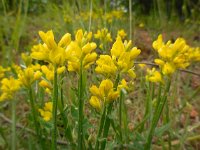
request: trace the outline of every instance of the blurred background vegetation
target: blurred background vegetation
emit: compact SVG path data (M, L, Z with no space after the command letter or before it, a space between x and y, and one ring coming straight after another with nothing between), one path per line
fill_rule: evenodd
M196 46L199 41L200 29L199 30L200 20L199 14L200 12L200 0L1 0L0 9L0 58L4 65L9 65L11 59L12 60L17 61L17 54L25 51L29 51L34 43L38 42L38 30L47 30L51 29L55 32L56 36L61 36L65 32L70 32L72 33L79 28L96 32L97 29L106 27L111 31L112 35L116 35L115 33L121 28L125 29L125 30L133 40L136 45L148 53L151 48L152 39L155 39L159 33L167 34L167 38L172 40L178 36L182 36L188 39L189 44Z

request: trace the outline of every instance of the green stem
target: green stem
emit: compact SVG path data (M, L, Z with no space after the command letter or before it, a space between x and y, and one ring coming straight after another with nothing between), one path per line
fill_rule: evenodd
M107 111L105 123L103 129L104 129L103 134L103 139L104 139L102 143L101 144L101 150L104 150L106 145L108 133L110 125L110 121L111 121L109 117L110 114L112 110L113 104L114 103L110 103L108 107L107 106Z
M123 99L123 94L121 90L120 92L119 105L119 126L120 132L120 136L121 144L123 139L122 134L122 113Z
M55 64L54 69L54 74L53 89L53 121L52 136L52 143L51 148L52 150L56 150L57 148L57 142L56 144L57 136L57 109L58 95L58 91L57 76L57 67Z
M16 100L14 100L16 99L12 100L12 148L10 149L15 150L16 148Z
M148 118L146 117L151 115L149 115L149 109L150 95L150 82L148 82L147 85L147 91L146 89L147 93L145 104L145 111L144 118ZM144 130L145 124L148 119L141 124L141 129L140 127L139 132L145 131Z
M155 111L152 122L150 129L150 131L148 135L147 142L145 146L145 150L150 150L151 148L151 144L152 140L155 130L155 129L157 125L163 109L165 105L167 99L167 95L169 91L171 82L170 78L168 78L168 79L165 91L163 97L162 96L161 100L157 100L160 101L156 110Z
M106 26L106 21L107 21L105 16L106 16L107 9L106 5L107 7L106 2L108 0L104 0L104 28L106 28L107 24Z
M101 135L104 123L105 123L106 107L104 107L103 114L101 116L100 123L97 136L96 139L95 146L95 150L98 150L99 148L99 139Z
M68 125L68 121L64 111L64 102L63 91L62 84L63 86L63 82L62 80L60 87L60 93L61 105L58 105L60 110L61 116L63 120L65 131L65 135L67 140L69 140L72 145L73 143L73 139L70 126Z
M123 104L123 110L122 108L123 115L122 119L123 118L124 131L123 129L124 133L122 134L124 134L126 145L129 141L128 136L128 115L126 106L124 102L125 98L123 97L125 96L123 92L122 94Z
M132 0L129 0L129 39L132 40Z
M89 25L89 33L91 29L92 17L92 4L93 0L90 0L90 12Z
M103 129L104 129L103 133L103 137L104 139L102 143L101 144L101 150L104 150L106 145L108 133L110 126L110 121L111 121L109 117L110 114L112 110L113 104L114 103L110 103L108 107L107 106L107 111L105 123ZM117 90L117 87L120 80L120 74L118 74L114 84L114 90Z
M78 120L78 150L82 150L84 147L84 142L83 127L83 121L84 117L83 112L84 101L83 96L84 96L83 85L83 70L82 63L81 61L80 67L79 78L78 93L79 109L78 108L79 113Z
M169 106L169 103L167 103L166 106L166 123L168 124L170 121ZM169 150L171 150L171 135L170 131L167 131L168 137L168 142Z
M42 139L40 135L39 126L37 118L37 115L34 101L33 96L32 87L29 87L29 95L31 107L32 114L35 128L36 134L41 145L43 147L42 143Z

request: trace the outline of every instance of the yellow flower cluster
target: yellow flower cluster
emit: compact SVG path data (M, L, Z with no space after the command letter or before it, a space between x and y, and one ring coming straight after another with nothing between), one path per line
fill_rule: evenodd
M150 69L152 70L148 69L147 70L146 80L152 82L159 82L163 83L163 81L161 73L158 71L157 72L155 68Z
M121 83L118 86L116 91L113 86L113 82L109 79L104 79L106 80L102 80L98 88L96 85L92 85L90 88L90 91L92 95L89 101L89 102L91 106L99 111L102 110L102 106L103 107L114 100L116 100L119 96L119 92L120 94L121 89L128 89L128 87L127 83L125 79L122 79Z
M109 77L118 73L126 73L126 72L133 78L137 77L136 76L134 72L134 59L139 55L141 51L135 47L131 48L131 41L127 42L126 40L123 44L121 37L119 35L112 47L111 52L111 56L109 55L100 55L100 57L96 62L98 66L96 67L95 71L98 73L102 74L107 77Z
M123 14L125 13L121 10L115 10L108 12L107 11L105 15L104 12L104 10L100 9L97 10L99 11L93 11L91 15L91 12L85 11L81 12L77 15L75 16L75 20L74 18L70 18L69 15L66 14L65 20L66 19L67 19L66 21L76 20L80 20L80 19L85 21L89 20L90 16L92 17L92 20L98 21L102 19L107 21L108 23L112 23L114 19L115 20L122 20L123 18Z
M95 52L91 52L96 48L96 43L90 41L92 37L92 32L86 33L88 32L84 32L80 29L81 30L78 30L75 36L75 40L71 42L71 34L67 33L65 34L57 44L54 39L54 35L52 31L53 30L48 31L45 33L41 31L40 30L39 34L44 44L40 44L33 46L32 50L31 57L38 60L42 60L50 63L53 65L62 66L58 70L58 72L63 72L64 70L63 69L65 68L61 68L65 65L66 62L68 65L68 71L72 71L79 72L81 64L85 70L86 69L90 67L89 66L95 62L97 55ZM43 71L46 75L48 74ZM47 69L42 69L47 71Z
M123 39L127 36L126 32L122 29L118 31L117 34L117 35L121 37L121 39Z
M1 88L0 88L2 92L0 97L0 101L9 100L13 98L13 96L17 90L18 91L20 88L21 82L17 79L15 79L12 77L8 78L3 78L1 82Z
M200 53L197 47L197 49L192 48L186 44L186 41L182 38L177 38L175 42L173 43L170 41L169 40L166 44L163 42L162 35L159 35L157 40L153 42L153 48L158 52L159 58L154 60L156 64L158 64L161 69L163 74L166 75L170 75L180 68L184 68L183 69L190 65L191 61L197 60L196 61L200 60Z
M105 80L104 80L100 83L99 87L98 87L94 85L90 87L90 92L91 92L93 96L90 98L89 102L91 105L93 107L98 110L101 110L102 106L107 104L116 99L119 95L119 91L115 91L113 87L113 82L111 80L107 79Z
M2 79L5 75L6 72L10 71L10 70L9 66L8 68L3 68L1 65L0 68L0 79Z
M102 28L104 29L99 30L98 29L96 34L94 34L94 38L99 39L101 43L99 47L101 48L99 49L103 49L105 44L111 42L112 42L112 40L111 33L109 33L107 28Z
M115 19L120 19L124 18L122 17L124 13L123 11L119 10L114 10L108 13L106 13L106 16L105 14L104 19L108 21L108 23L113 23L111 22Z
M96 43L90 41L92 37L92 32L86 33L88 32L84 32L80 29L81 30L78 30L75 36L75 41L72 41L68 46L66 49L66 53L67 55L66 59L68 60L68 71L72 71L79 72L82 64L83 68L88 69L90 65L94 63L96 59L97 55L96 52L92 52L96 47Z
M67 55L65 49L68 46L71 41L71 34L67 33L65 34L57 44L54 39L54 35L52 30L50 30L45 33L42 31L39 32L39 34L41 38L44 43L42 44L35 45L32 49L31 57L38 60L43 60L47 62L49 62L55 65L62 66L66 60Z
M46 102L44 107L42 108L44 109L39 109L37 110L41 113L40 114L45 121L49 121L52 117L52 110L53 106L52 102Z
M18 73L18 77L20 81L22 84L23 85L27 88L31 87L31 85L32 85L34 81L39 80L41 78L42 74L40 71L36 71L34 70L39 68L29 67L28 67L26 68L23 70L22 70Z

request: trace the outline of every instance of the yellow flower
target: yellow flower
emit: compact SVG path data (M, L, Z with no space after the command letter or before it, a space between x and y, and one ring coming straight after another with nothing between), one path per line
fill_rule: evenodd
M156 71L156 69L154 68L150 69L152 70L148 69L147 70L146 80L152 82L161 82L162 83L163 82L162 75L161 76L160 72Z
M160 34L157 39L157 40L153 42L153 48L157 51L161 48L163 47L161 46L164 46L162 35Z
M45 88L52 89L52 85L47 81L45 80L43 80L39 82L39 84L40 86Z
M147 66L145 65L147 64L143 64L141 63L137 65L142 69Z
M95 38L98 39L102 42L112 42L111 34L108 32L108 29L104 28L100 30L97 30L97 33L95 34L94 35Z
M53 67L54 66L50 65L47 67L46 65L42 65L44 66L41 66L41 69L42 71L45 75L47 79L47 80L52 81L53 81L54 77L54 74Z
M52 117L52 109L53 105L52 107L52 102L48 102L44 104L46 105L42 108L44 109L38 109L38 111L39 111L41 116L42 116L45 121L49 121Z
M60 67L57 69L57 73L60 74L62 74L66 69L65 65L64 67L63 65L62 67Z
M40 71L36 71L34 75L34 80L39 80L41 78L42 74Z
M140 23L139 26L141 28L143 28L145 26L144 23Z
M39 34L41 38L44 43L44 44L35 45L32 49L31 57L38 60L42 60L54 64L59 65L57 66L63 65L66 60L66 55L65 48L70 44L71 40L71 35L68 33L65 34L57 44L54 39L54 35L52 30L51 30L44 33L43 31L39 31Z
M108 31L108 29L104 28L100 30L99 31L98 29L96 34L94 34L94 38L99 39L101 44L99 46L100 49L103 49L104 48L104 44L105 45L108 43L112 42L111 32L110 34Z
M119 97L119 91L115 91L113 86L113 82L111 80L107 79L105 80L104 80L100 83L99 87L98 87L94 85L93 84L90 88L90 91L93 96L91 97L90 101L89 101L92 106L96 109L101 110L101 106L103 106L111 102Z
M81 65L84 69L88 69L90 65L91 65L95 62L97 55L95 52L91 52L96 48L96 43L92 42L90 42L92 35L91 31L90 33L84 32L84 34L82 30L78 30L75 37L75 41L72 41L68 46L66 49L66 58L68 61L68 71L74 71L78 73L79 73Z
M10 70L9 66L8 68L3 68L1 65L0 67L0 79L4 77L6 72L10 71Z
M101 105L100 101L96 96L92 96L89 101L89 102L91 106L99 111L101 110Z
M0 88L2 92L0 97L0 101L3 101L7 99L12 99L14 94L16 94L14 93L20 89L21 82L19 80L15 79L12 77L8 78L3 78L1 82L1 88Z
M107 77L114 75L115 75L115 74L117 70L117 68L112 59L109 55L100 55L100 57L96 62L98 66L95 68L95 71L100 74L102 74Z
M34 72L33 68L29 67L25 69L18 74L18 77L21 82L25 87L29 88L35 80L34 79Z
M127 36L126 31L125 33L124 29L122 29L118 31L117 35L119 36L123 39Z
M118 85L117 90L120 91L121 89L125 89L128 90L129 89L127 83L125 79L122 79L120 84Z
M153 48L158 52L159 58L154 60L156 64L158 64L161 69L163 74L165 75L169 75L174 73L177 69L181 68L183 69L190 65L191 61L192 63L192 58L196 59L195 58L200 56L200 54L196 53L194 54L191 50L191 48L187 45L185 40L182 38L177 38L173 44L170 40L166 44L163 42L162 35L159 35L157 40L153 42Z
M164 75L169 75L175 72L176 69L174 65L170 63L166 62L168 63L165 63L162 69L162 71Z
M188 53L190 61L192 62L196 61L200 61L200 47L195 47L197 48L190 48L189 51L189 55Z
M98 66L96 67L95 71L98 73L102 74L107 77L109 77L118 73L127 73L132 77L134 78L136 76L134 72L134 59L139 55L141 51L135 47L131 48L131 41L128 42L126 41L123 43L120 36L118 36L116 40L111 49L111 56L107 55L100 55L100 57L96 62Z

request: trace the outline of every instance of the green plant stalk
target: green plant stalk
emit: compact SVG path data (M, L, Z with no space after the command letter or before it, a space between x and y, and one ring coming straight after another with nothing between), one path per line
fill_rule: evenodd
M152 117L152 102L154 98L155 90L155 83L152 82L151 85L151 93L149 102L149 106L147 107L149 107L150 121L151 123Z
M163 109L165 104L167 100L167 95L169 91L171 82L170 78L169 77L167 83L166 88L164 94L162 98L160 97L158 100L159 103L157 109L155 111L152 122L150 129L150 131L148 135L147 142L145 146L145 150L150 150L151 148L151 144L152 140L155 130L155 129L157 125Z
M95 146L95 150L98 150L99 148L99 139L101 135L103 128L103 126L105 122L106 108L105 106L103 112L101 116L100 123L97 136L96 139Z
M110 120L109 116L112 110L113 104L114 103L110 103L108 107L107 106L107 111L105 123L103 129L104 129L103 132L103 137L104 139L101 144L101 150L104 150L106 145L108 133L109 131L111 118Z
M54 74L53 89L53 121L52 136L52 143L51 148L52 150L56 150L57 148L57 110L58 94L58 89L57 74L57 67L55 64L54 69Z
M30 85L29 90L29 95L31 107L32 114L35 128L36 134L41 145L43 147L42 141L42 137L40 136L40 132L39 128L40 130L39 125L37 119L37 115L35 105L33 98L33 95L32 88Z
M6 7L5 2L6 1L2 0L3 11L5 16L7 15Z
M102 144L101 142L101 150L104 150L106 145L108 133L110 126L110 121L111 121L109 117L110 114L112 110L113 104L114 103L110 103L109 106L108 106L106 111L107 111L105 123L103 127L103 138L106 140L103 140ZM117 90L117 87L120 80L120 74L118 74L114 84L114 90Z
M150 95L150 82L148 82L147 85L147 95L145 105L145 111L144 118L148 117L146 116L150 116L149 113L149 109ZM144 131L145 124L148 119L141 124L141 128L139 130L140 132Z
M93 5L92 7L93 0L90 0L90 12L89 25L89 33L91 29L92 17L92 13Z
M166 103L166 123L168 124L170 121L169 106L169 105L170 104ZM168 137L168 146L169 150L171 150L171 135L170 131L167 131Z
M16 100L14 100L16 99L12 100L12 123L11 127L12 131L12 144L11 149L14 150L16 149Z
M120 91L119 104L119 122L120 134L120 138L122 144L123 142L122 129L122 114L123 100L123 95L122 91Z
M108 0L104 0L104 16L106 16L107 10L106 1ZM106 18L104 18L104 28L106 28L107 27Z
M64 112L64 105L63 92L63 88L62 87L63 81L60 86L61 86L60 89L60 95L61 103L61 107L59 107L63 121L65 130L65 135L67 140L68 139L72 145L73 141L71 130L68 124L68 121L66 116Z
M123 134L125 138L125 142L128 143L129 142L128 135L128 119L127 115L128 117L127 113L127 109L124 101L125 99L125 97L123 96L125 96L123 92L122 95L123 102L122 113L123 123L124 129L123 130Z
M129 39L132 40L132 0L129 0Z
M79 104L78 109L79 113L78 118L78 150L82 150L84 146L84 142L83 127L84 111L83 113L84 102L83 95L84 97L83 84L83 69L82 62L81 60L80 68L79 77L78 92L78 98Z

